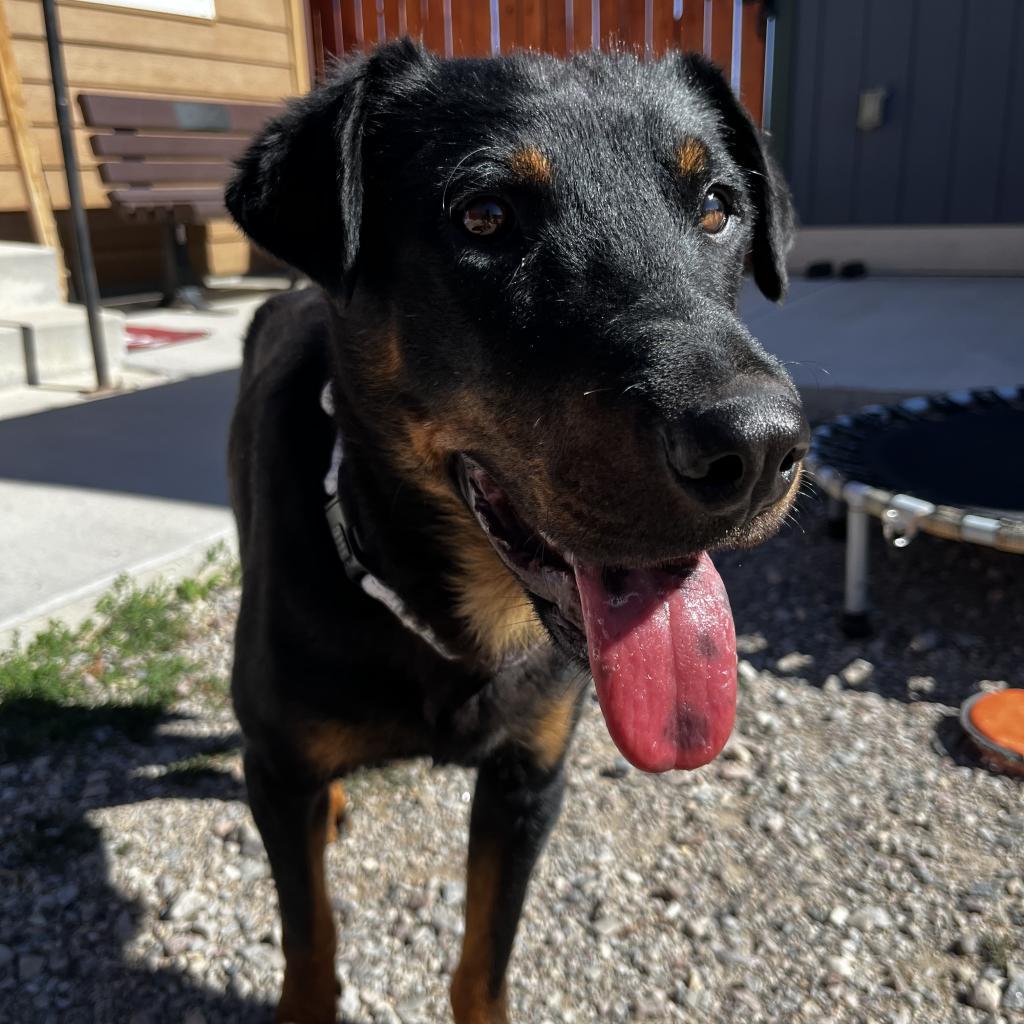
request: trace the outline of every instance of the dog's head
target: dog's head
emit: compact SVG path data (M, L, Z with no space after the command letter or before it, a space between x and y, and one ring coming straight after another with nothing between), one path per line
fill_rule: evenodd
M788 194L758 132L714 67L700 57L671 55L657 62L589 53L566 62L533 53L483 60L442 61L405 41L356 60L269 126L246 155L226 195L231 212L256 243L308 274L334 297L346 323L342 360L364 402L375 396L394 465L458 523L453 555L459 607L484 648L502 649L542 622L560 643L578 655L588 651L606 712L640 677L624 663L639 658L647 675L668 673L665 718L652 726L677 754L685 732L710 736L729 695L714 688L735 666L727 601L705 551L716 546L757 543L777 528L795 493L807 434L798 397L785 371L751 337L737 316L737 298L746 257L763 293L776 301L784 293L792 218ZM678 687L684 646L703 667L705 697L687 697L697 711L685 716L667 690ZM634 748L653 744L651 729L621 723L611 730L629 756L650 768L669 765ZM523 626L523 589L536 612ZM656 718L661 696L645 693Z

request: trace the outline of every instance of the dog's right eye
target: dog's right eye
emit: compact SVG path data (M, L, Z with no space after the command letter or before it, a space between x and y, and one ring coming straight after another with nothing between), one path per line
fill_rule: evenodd
M511 211L502 201L492 196L482 196L473 198L461 206L457 212L457 219L464 231L475 237L492 237L504 231L510 226L512 219Z
M702 202L700 224L703 231L711 236L721 233L728 224L730 214L728 204L721 192L713 188L706 193Z

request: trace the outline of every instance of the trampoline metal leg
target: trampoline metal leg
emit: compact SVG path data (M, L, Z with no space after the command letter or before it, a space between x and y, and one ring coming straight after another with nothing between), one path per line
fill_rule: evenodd
M863 636L869 631L867 613L869 534L869 519L866 511L851 504L847 514L847 528L843 630L849 637Z

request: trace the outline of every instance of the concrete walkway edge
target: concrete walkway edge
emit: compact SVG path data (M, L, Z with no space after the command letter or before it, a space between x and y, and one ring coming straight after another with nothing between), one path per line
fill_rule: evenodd
M160 579L173 584L201 570L210 548L223 543L231 554L237 554L237 535L233 525L210 533L173 551L145 560L83 586L58 595L16 616L0 622L0 651L6 650L17 640L22 646L55 619L73 628L91 615L99 598L108 590L120 576L128 576L136 585L143 586Z

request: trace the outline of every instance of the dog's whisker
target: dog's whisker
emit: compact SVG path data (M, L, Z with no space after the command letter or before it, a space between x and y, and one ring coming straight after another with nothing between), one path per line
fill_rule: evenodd
M446 213L448 209L447 197L449 189L456 174L463 165L473 157L486 152L488 147L482 146L464 155L457 163L450 173L443 188L441 206L442 212Z

